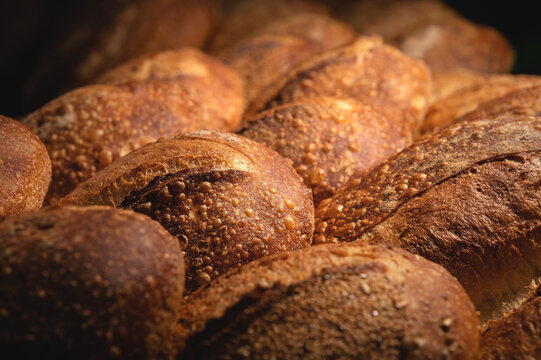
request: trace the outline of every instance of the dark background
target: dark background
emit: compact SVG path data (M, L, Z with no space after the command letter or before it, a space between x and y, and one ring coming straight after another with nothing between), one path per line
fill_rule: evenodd
M0 114L15 117L21 116L30 111L35 110L25 106L22 97L24 86L41 52L55 37L62 36L60 29L67 14L78 4L77 0L0 0ZM541 74L541 30L539 26L539 17L532 7L535 2L528 1L500 2L458 1L443 1L457 10L464 16L470 20L497 28L513 45L517 52L517 59L513 73Z

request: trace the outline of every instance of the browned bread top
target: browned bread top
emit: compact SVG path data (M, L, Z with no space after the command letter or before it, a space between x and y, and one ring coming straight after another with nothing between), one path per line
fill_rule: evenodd
M187 256L187 290L192 291L209 282L220 274L256 258L277 252L310 246L313 229L313 205L310 191L284 158L266 147L246 138L230 134L204 131L183 135L149 144L117 160L78 187L62 200L62 204L82 205L101 204L132 209L154 218L179 239Z
M529 298L525 301L517 308L505 315L505 317L497 321L490 321L482 334L480 345L483 359L490 360L519 359L538 359L541 349L541 291L539 286L531 292Z
M0 218L21 213L25 211L41 207L51 179L51 161L44 145L30 130L17 121L0 115L0 214Z
M258 359L269 358L384 358L389 359L410 358L476 358L478 350L478 318L469 299L459 283L442 268L419 257L387 247L364 247L346 244L319 246L260 259L223 276L209 286L187 297L181 307L179 321L173 328L173 342L181 353L177 358L229 359L243 357Z
M493 75L480 73L465 69L454 69L449 71L444 72L433 75L433 80L432 93L430 103L436 102L462 89L468 88L489 81L488 78L509 77L514 75Z
M393 118L380 109L349 99L315 97L300 100L289 104L281 105L259 114L249 120L239 134L265 144L286 158L290 159L294 167L303 179L306 185L312 188L315 206L322 200L331 196L351 179L360 175L411 143L411 134L407 126L400 122L400 116Z
M422 63L407 57L393 47L384 44L379 37L360 37L347 46L325 52L301 64L284 77L263 91L247 110L246 116L250 116L261 110L269 109L277 105L292 102L304 98L318 96L328 96L347 97L382 106L388 107L401 113L412 130L416 130L425 112L430 92L430 73L427 67Z
M0 344L6 356L25 359L48 358L101 358L152 358L160 348L178 311L182 297L184 278L183 257L177 241L158 224L144 216L132 212L103 207L67 208L48 208L9 218L0 223L0 280L2 284L0 335Z
M29 126L45 144L50 154L53 166L53 179L47 198L48 203L54 204L81 182L87 179L119 157L145 144L164 136L202 129L232 130L238 124L243 108L243 84L239 76L222 64L195 50L183 50L144 57L129 64L128 68L123 66L106 75L106 79L119 81L114 83L88 86L71 91L45 105L23 119L23 123ZM130 81L141 77L148 81Z
M467 113L476 109L480 104L519 89L532 86L541 82L541 77L530 75L494 75L492 76L487 76L484 81L477 82L471 86L463 88L431 104L427 111L425 119L421 127L421 134L429 134L437 131L447 126L459 117Z
M541 85L535 85L535 86L523 88L500 97L481 104L474 110L454 120L454 122L478 120L478 119L495 117L505 115L541 115Z

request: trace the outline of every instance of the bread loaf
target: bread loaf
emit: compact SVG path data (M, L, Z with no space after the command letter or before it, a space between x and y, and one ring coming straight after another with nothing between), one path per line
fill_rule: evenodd
M30 130L15 120L0 115L0 214L0 218L20 213L41 207L51 179L51 162L44 144Z
M411 143L411 132L408 124L401 123L400 115L393 118L380 109L349 99L315 97L301 100L273 108L250 119L239 134L265 144L292 162L293 166L313 192L315 206L322 200L331 196L351 179L360 175Z
M62 197L75 188L77 184L89 178L116 159L141 146L164 136L202 129L233 130L239 122L243 108L243 85L239 76L222 64L195 50L182 50L143 57L104 75L102 80L109 83L83 87L69 92L45 105L23 119L23 123L31 128L45 144L52 160L53 178L47 197L48 203L54 204Z
M432 93L430 103L434 103L460 90L478 85L489 81L489 78L496 78L501 77L503 78L513 76L511 75L503 75L485 74L463 69L456 69L433 75L433 80Z
M8 218L0 223L0 344L5 358L30 359L133 359L151 359L161 347L177 314L182 296L184 277L183 258L177 241L155 222L140 214L103 207L69 208L46 209Z
M305 187L300 178L283 158L269 149L248 139L230 134L200 131L149 144L117 160L78 187L60 202L65 205L106 205L134 210L146 214L159 222L171 233L177 237L186 255L187 278L186 289L190 292L208 283L222 273L262 256L309 246L313 229L313 205L309 189Z
M456 119L469 112L474 110L481 104L519 89L532 86L541 83L541 77L529 75L500 75L496 76L489 76L483 81L469 87L463 88L440 100L431 104L426 114L426 117L421 127L421 134L431 134L451 124Z
M538 358L541 350L541 291L538 286L520 306L507 314L501 320L489 322L481 337L481 342L482 358L488 360L517 359L534 359Z
M179 321L173 328L173 348L180 352L176 359L267 359L332 358L365 359L377 358L392 359L416 358L431 359L475 359L478 355L478 319L470 300L458 282L442 268L417 256L383 246L366 248L345 244L319 246L260 259L218 279L209 286L187 297L181 307Z
M27 87L28 102L31 108L36 108L65 91L89 83L102 73L119 64L147 53L151 53L188 46L202 47L216 26L218 13L218 0L136 0L132 1L110 0L93 0L91 1L79 1L61 29L59 38L47 46L40 58Z
M426 66L405 56L394 48L384 44L379 37L360 37L347 46L325 52L298 66L287 75L261 93L248 109L245 116L249 117L261 110L267 110L275 106L314 96L331 96L346 97L397 110L406 120L411 130L416 130L420 121L424 115L430 90L430 74Z
M541 175L541 117L502 117L454 125L431 137L421 139L390 159L340 190L334 197L322 202L316 210L316 225L314 237L316 243L351 241L374 243L390 243L425 257L443 266L459 279L479 311L483 321L497 317L503 312L503 302L512 303L524 296L524 290L531 280L540 275L537 264L541 261L540 243L541 239L541 193L538 188Z

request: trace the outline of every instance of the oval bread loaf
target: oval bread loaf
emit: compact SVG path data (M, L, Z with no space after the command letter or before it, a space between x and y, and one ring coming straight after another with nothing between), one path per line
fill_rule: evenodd
M526 286L539 275L541 228L541 192L538 185L541 174L541 117L502 117L458 124L447 128L435 135L420 140L340 190L335 196L322 202L316 210L316 225L314 239L316 243L358 240L371 243L390 243L425 257L444 266L461 282L479 311L483 321L497 317L503 312L503 303L512 303L524 296Z
M132 212L103 207L44 209L9 218L0 223L0 344L5 355L19 359L53 358L58 359L153 359L169 332L171 324L176 318L182 297L184 278L183 257L177 241L158 224L144 216Z
M259 359L340 358L357 359L374 358L397 359L412 358L435 359L475 359L478 355L478 319L470 300L458 282L443 268L417 256L387 247L363 247L346 244L319 246L260 259L225 275L209 286L187 297L181 306L179 322L173 326L171 347L180 352L177 359L235 359L242 358Z
M21 213L30 210L40 208L44 200L51 178L51 161L44 145L29 129L15 120L0 115L0 218Z
M309 246L313 229L313 205L310 191L286 161L273 151L249 139L230 134L200 131L149 144L117 160L78 187L61 201L63 205L106 205L130 209L146 214L161 223L167 230L178 238L186 255L187 278L186 289L190 292L208 283L222 273L262 256Z

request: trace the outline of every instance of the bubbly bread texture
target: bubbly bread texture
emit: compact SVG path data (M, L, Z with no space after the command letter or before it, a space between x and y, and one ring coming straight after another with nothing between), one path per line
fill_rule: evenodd
M363 247L352 244L338 244L318 246L259 259L219 278L208 287L186 297L181 307L179 320L173 327L168 356L180 352L176 359L251 359L346 358L379 358L392 359L415 358L438 359L475 359L478 355L478 319L470 299L458 282L443 268L417 256L385 246Z
M260 114L249 120L239 134L265 144L292 162L293 166L313 192L315 206L322 200L331 196L351 179L357 177L410 144L412 136L407 124L401 124L399 118L390 118L381 110L351 99L331 98L322 98L314 97L276 107Z
M46 195L51 178L51 161L44 145L29 129L17 121L0 115L0 218L21 213L30 210L40 208Z
M222 21L210 42L208 48L211 53L216 53L253 34L257 34L262 30L278 19L282 19L293 15L306 13L327 15L330 12L326 5L316 1L306 0L279 0L267 1L238 0L234 1L229 1L224 3Z
M52 160L53 178L46 201L52 205L72 190L81 182L89 178L116 159L145 144L156 140L161 137L202 129L232 130L238 125L244 105L243 98L243 83L239 76L226 66L194 49L186 49L142 57L105 74L101 80L107 83L83 87L69 92L50 102L21 120L36 133L46 146Z
M36 107L57 96L63 91L87 84L95 80L99 75L113 67L144 54L188 46L200 47L204 45L217 24L219 5L217 0L136 0L134 1L84 1L75 6L71 16L66 21L66 26L59 32L60 36L42 55L27 87L31 104Z
M486 77L486 81L481 81L471 86L460 89L450 95L443 98L431 104L428 110L420 131L424 135L434 133L453 123L458 118L474 110L483 103L502 96L519 89L532 86L537 84L541 84L541 77L532 75L494 75Z
M155 222L142 215L127 211L103 207L67 208L50 208L11 217L0 223L0 280L2 284L0 303L0 344L5 355L24 359L49 358L67 359L71 358L104 359L123 358L150 359L156 355L176 318L182 297L184 278L183 257L176 239Z
M264 89L286 74L294 67L303 61L308 59L322 50L320 45L310 40L294 36L284 35L259 35L242 40L229 47L218 54L217 57L232 69L236 71L244 80L245 84L245 93L247 105L251 103L259 94Z
M322 202L316 210L315 243L354 241L373 243L385 242L408 250L444 266L461 282L479 311L483 321L500 316L503 311L503 302L512 303L523 296L525 287L539 275L541 224L539 180L541 176L541 117L504 117L461 123L447 128L435 135L421 139L363 176L351 182L333 197Z
M87 181L83 183L62 200L61 204L84 205L100 204L130 209L146 214L159 222L171 233L177 237L186 255L187 278L186 289L190 292L208 283L222 273L260 257L278 252L310 246L313 229L313 207L311 193L285 159L273 151L251 140L236 135L214 132L200 131L149 144L119 159Z
M519 359L537 359L541 353L541 290L539 286L531 292L529 297L520 306L506 314L501 320L489 322L482 335L480 344L482 353L482 358L488 360Z
M476 109L454 120L454 122L469 121L506 115L510 116L519 115L541 115L541 84L514 91L493 100L488 101L479 105Z
M393 47L383 44L380 37L359 37L349 45L322 53L296 67L288 74L262 92L258 98L248 107L245 116L249 117L262 110L266 110L278 105L293 102L301 99L318 96L329 96L346 97L391 109L403 117L413 132L417 129L425 113L430 92L431 77L428 68L422 63L407 57Z

